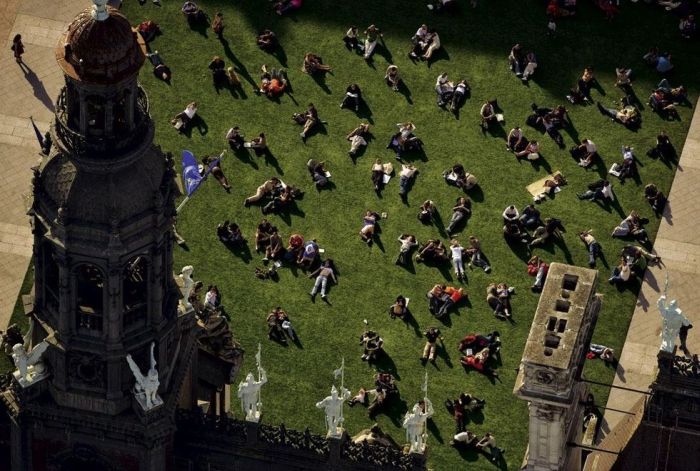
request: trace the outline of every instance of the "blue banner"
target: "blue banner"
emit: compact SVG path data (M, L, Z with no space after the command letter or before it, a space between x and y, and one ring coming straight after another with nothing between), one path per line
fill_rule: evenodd
M203 180L203 176L199 173L197 161L194 156L190 151L184 150L182 153L182 159L183 177L185 190L188 197L192 195L197 189Z

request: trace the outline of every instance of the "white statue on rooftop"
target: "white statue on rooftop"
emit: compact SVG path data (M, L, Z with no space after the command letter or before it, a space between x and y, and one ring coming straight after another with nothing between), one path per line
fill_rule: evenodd
M340 395L337 388L333 384L331 391L331 395L316 403L316 408L324 409L326 417L325 417L327 428L327 436L330 437L337 438L341 436L343 431L342 425L344 421L343 414L343 403L350 398L351 394L349 390L341 386Z
M658 306L662 320L661 341L660 350L669 353L674 353L675 341L678 336L682 326L688 326L691 322L683 315L681 310L677 307L677 302L674 298L667 305L666 302L669 284L667 275L666 278L664 292L658 299Z
M155 342L152 342L150 348L150 367L145 377L138 366L134 361L130 354L127 354L126 359L136 380L134 388L136 400L146 412L164 403L157 393L159 386L158 372L156 369L156 363L154 354Z
M186 311L192 308L192 306L189 300L194 284L194 280L192 279L192 275L194 268L190 265L189 265L182 268L181 272L180 277L183 282L183 287L182 291L183 297L183 303Z
M109 16L109 11L108 13L106 6L109 0L93 0L93 6L91 12L92 18L98 21L102 21L106 20Z
M12 351L12 358L17 370L13 374L14 377L22 387L26 387L39 381L47 376L47 372L45 366L40 358L50 345L45 340L34 346L30 352L27 352L23 344L19 343L13 346Z
M262 405L260 392L262 387L267 381L266 371L261 367L261 346L259 343L257 355L255 356L258 374L257 382L252 372L249 372L244 381L239 384L237 395L241 401L241 405L246 421L255 422L259 422L261 414L261 410Z

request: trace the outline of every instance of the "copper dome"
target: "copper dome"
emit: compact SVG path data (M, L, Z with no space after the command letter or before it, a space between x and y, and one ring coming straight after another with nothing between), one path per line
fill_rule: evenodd
M56 55L59 65L67 75L82 81L100 83L114 83L137 73L144 61L144 45L123 14L113 8L107 7L104 19L96 19L91 8L84 10L74 19L60 39L56 49Z

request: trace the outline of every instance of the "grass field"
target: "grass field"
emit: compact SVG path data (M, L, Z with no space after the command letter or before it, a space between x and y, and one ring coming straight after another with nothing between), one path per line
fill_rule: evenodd
M640 58L652 44L671 51L677 68L670 81L688 86L693 103L698 93L697 44L680 41L676 19L646 5L625 3L622 15L611 24L586 1L574 20L561 20L556 38L547 37L544 2L531 0L502 2L484 1L478 9L465 8L455 17L433 15L419 0L333 2L307 0L301 11L283 19L267 10L267 2L256 0L225 1L202 0L199 5L211 16L220 9L225 19L224 43L210 31L191 31L179 11L180 2L165 1L162 7L128 1L122 9L134 25L147 18L159 23L164 33L151 44L175 73L171 86L155 80L148 65L140 73L157 127L156 143L177 155L186 148L199 157L222 152L226 129L237 124L248 138L265 131L274 160L253 157L244 162L228 151L222 167L234 187L229 195L212 179L204 184L182 211L177 225L189 248L176 251L176 266L195 265L195 279L219 285L235 336L247 352L244 370L254 369L253 352L262 341L262 358L270 379L263 391L264 421L323 433L323 413L313 405L327 394L342 356L347 360L346 383L354 392L361 386L370 386L375 369L359 360L363 318L384 337L390 360L381 366L394 369L405 404L378 418L379 425L403 444L405 432L399 427L404 411L421 397L420 385L426 368L430 375L429 395L437 408L428 438L430 467L441 470L494 468L483 456L459 453L448 446L455 427L442 402L464 390L488 399L484 413L467 426L476 433L495 432L511 470L520 464L527 442L527 406L512 395L513 382L538 299L528 288L533 283L526 273L527 254L513 252L502 239L500 214L509 203L521 208L532 200L524 187L553 170L561 170L570 182L556 198L539 206L544 217L558 216L568 229L562 242L533 251L548 260L585 265L588 257L576 234L593 227L611 267L624 242L608 237L613 227L633 208L652 220L648 230L655 235L658 222L643 199L642 185L654 181L667 194L675 170L643 155L660 129L666 129L680 151L693 111L681 107L681 122L665 122L644 106L642 127L635 133L602 117L594 107L568 107L576 131L564 135L568 147L588 136L597 144L606 166L621 159L620 145L633 145L641 162L641 182L612 183L620 205L611 211L576 199L575 194L604 174L578 167L567 152L523 123L533 102L546 107L564 102L564 96L586 65L593 65L603 90L592 92L606 106L623 96L614 86L614 67L625 63L634 69L636 94L644 101L659 78ZM493 267L492 273L468 272L469 302L443 326L430 316L423 294L437 282L457 283L450 273L418 264L412 272L394 265L400 233L411 232L421 241L444 234L416 220L417 207L425 198L435 200L446 223L458 190L443 183L441 172L458 161L479 178L481 195L474 198L473 217L456 237L466 244L468 235L477 235ZM300 270L281 269L279 282L256 280L252 270L262 264L252 245L254 230L261 217L259 206L244 208L243 199L272 174L307 191L290 216L270 216L285 240L293 231L317 240L340 269L339 284L329 291L330 305L308 299L312 282ZM420 172L405 205L399 200L396 177L379 197L372 189L369 170L373 160L394 161L394 153L384 148L398 121L413 120L424 143L426 158L415 162ZM544 161L538 166L518 161L505 151L503 137L481 134L477 112L485 99L496 97L506 116L506 129L521 124L526 135L542 142ZM604 306L593 339L620 351L635 302L638 285L619 291L606 283L610 268L600 262ZM456 344L466 332L487 332L498 328L504 344L498 383L460 367ZM350 144L343 138L361 119L351 111L338 109L347 84L357 82L371 111L361 118L370 122L375 137L355 164L346 156ZM436 106L433 86L438 73L469 80L473 93L457 118ZM384 43L371 64L344 48L341 38L351 23L363 29L372 22L384 31ZM413 63L407 58L410 37L423 21L439 31L444 49L432 64ZM284 347L266 340L265 314L278 304L289 312L303 345ZM263 64L287 67L293 92L275 102L252 93ZM484 299L486 284L503 281L516 287L513 324L495 320ZM245 97L214 91L207 63L218 54L244 78ZM538 54L539 68L528 87L508 71L506 55L516 41ZM232 254L215 237L216 224L226 219L237 222L251 243L252 260ZM313 101L327 126L303 145L290 116ZM207 130L182 137L168 124L168 120L194 99ZM421 366L422 331L437 324L445 337L445 348L436 365ZM381 223L381 242L369 249L357 238L364 209L388 213ZM304 163L311 157L328 162L335 188L319 193L313 188ZM319 82L299 71L304 52L317 52L334 72ZM400 292L410 298L416 326L388 318L386 309ZM255 31L268 27L278 33L284 52L273 57L255 48ZM398 64L411 97L392 92L382 80L388 62ZM346 428L351 435L372 424L363 407L346 408ZM585 369L586 378L611 383L614 372L593 361ZM607 390L595 389L599 402L605 405Z

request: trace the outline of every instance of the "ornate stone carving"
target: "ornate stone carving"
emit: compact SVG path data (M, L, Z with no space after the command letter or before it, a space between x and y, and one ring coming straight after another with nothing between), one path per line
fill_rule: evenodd
M133 360L130 354L127 354L126 359L136 380L134 388L135 397L137 401L146 412L164 403L157 393L159 385L158 371L156 369L156 363L154 353L155 342L152 341L150 351L150 367L146 376L143 375L140 369Z
M17 370L12 374L22 387L27 387L40 381L48 375L45 365L41 361L41 357L49 345L45 340L38 344L29 352L26 351L24 345L20 343L13 346L12 351L12 358Z
M69 379L74 382L93 387L102 388L105 384L105 364L98 356L86 353L71 352L68 356L68 369Z

